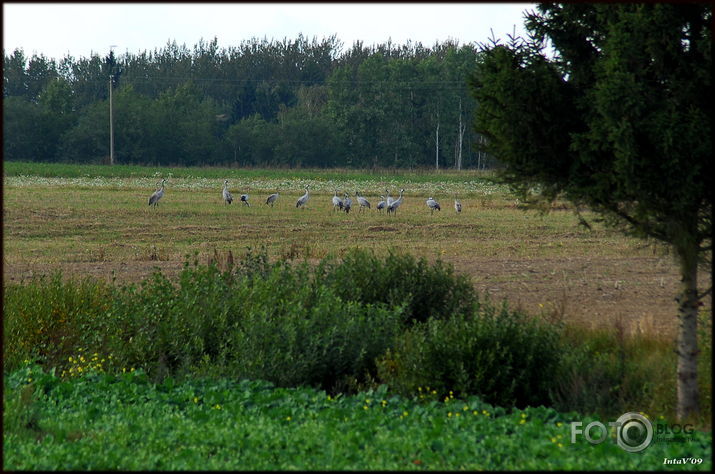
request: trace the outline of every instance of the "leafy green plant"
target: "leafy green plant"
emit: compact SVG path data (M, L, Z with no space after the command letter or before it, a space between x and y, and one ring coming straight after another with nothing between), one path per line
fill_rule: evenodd
M498 309L486 303L479 314L473 317L457 316L447 320L432 319L407 331L395 344L394 349L380 359L378 371L381 380L403 394L416 394L421 387L432 387L441 397L453 392L460 395L476 394L489 402L509 406L550 404L550 388L554 382L554 375L563 354L558 329L508 309L505 305Z
M105 334L102 330L103 317L113 299L112 288L103 282L87 278L79 280L73 279L64 280L60 272L56 272L48 277L43 275L23 285L6 285L3 303L4 323L4 333L3 356L5 370L12 370L22 365L24 360L39 359L49 366L59 367L65 364L68 356L75 347L88 346L95 350L102 350Z
M594 446L581 437L571 444L569 421L589 423L598 419L542 407L508 410L473 396L426 403L393 394L384 385L355 395L335 396L309 387L281 388L264 381L195 378L184 380L167 378L160 384L154 383L140 370L125 374L92 374L64 381L46 372L41 393L26 378L28 372L24 368L5 376L5 420L17 417L19 405L6 403L20 390L33 386L32 417L35 430L18 430L5 424L3 466L10 470L357 470L608 470L612 469L647 470L662 464L664 458L701 458L703 463L680 465L679 469L709 471L712 466L712 434L696 430L685 444L656 442L639 454L628 453L617 446L612 438ZM39 380L41 368L32 365L29 369Z
M387 256L379 257L373 252L357 249L348 253L339 261L329 258L324 260L317 271L321 281L335 289L336 293L346 300L372 304L383 303L389 306L406 305L404 315L405 321L410 323L426 321L430 317L442 319L457 315L470 314L478 302L476 293L468 277L455 274L452 267L439 260L430 265L425 258L416 259L413 255L399 253L391 249Z

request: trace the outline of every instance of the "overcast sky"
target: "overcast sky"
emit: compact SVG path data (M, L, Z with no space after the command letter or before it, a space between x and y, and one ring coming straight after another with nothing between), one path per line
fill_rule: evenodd
M404 44L408 39L428 47L448 39L458 40L460 44L487 41L493 31L497 38L506 39L508 34L524 35L523 12L536 8L534 3L466 3L359 3L355 4L335 3L235 3L200 4L180 3L139 3L131 4L111 3L93 4L79 3L51 4L3 3L3 47L7 55L17 48L23 48L26 57L42 54L50 58L61 59L69 54L76 58L91 56L94 52L105 56L113 44L115 54L136 53L162 48L172 40L191 49L201 39L209 41L216 37L220 47L227 47L255 37L280 40L296 38L299 33L310 39L321 39L335 33L343 43L343 50L349 49L355 40L361 40L367 45L386 42L390 38L394 44Z

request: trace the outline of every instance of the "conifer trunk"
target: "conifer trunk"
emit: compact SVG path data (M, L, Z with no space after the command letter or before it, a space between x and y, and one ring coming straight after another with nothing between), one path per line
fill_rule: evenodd
M677 348L678 361L677 370L677 418L683 421L699 413L699 399L697 379L697 363L699 350L697 344L697 326L698 306L697 283L697 245L692 248L679 250L679 256L681 275L680 293L676 299L678 303L679 330Z

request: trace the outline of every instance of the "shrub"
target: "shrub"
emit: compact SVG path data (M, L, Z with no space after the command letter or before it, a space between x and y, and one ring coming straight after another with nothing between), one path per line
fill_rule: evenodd
M103 282L87 278L80 280L73 279L63 280L61 273L57 272L48 277L44 276L38 277L25 284L19 285L8 285L4 290L3 307L4 321L3 360L4 370L13 370L23 365L25 360L39 360L50 366L58 366L64 363L68 354L75 348L90 345L94 348L101 348L104 342L104 336L102 320L111 303L113 296L113 289Z
M471 314L478 303L477 295L468 277L464 275L456 275L452 267L438 260L432 266L423 258L418 259L408 254L397 254L392 249L386 257L380 258L367 250L357 249L346 254L340 262L330 258L325 259L315 272L320 281L334 289L337 294L346 301L356 301L365 304L385 304L389 306L405 306L404 320L410 323L423 322L430 318L444 319L457 315Z
M432 319L407 331L396 343L393 349L378 361L378 372L380 380L403 394L415 394L423 387L430 387L442 396L452 391L460 396L478 395L487 402L503 406L520 406L550 404L550 386L562 356L558 329L510 310L504 305L498 310L489 304L484 304L476 317L457 316L447 320Z
M374 372L374 359L388 347L400 327L401 309L343 301L332 289L310 280L308 266L275 265L257 278L222 272L213 265L187 267L181 272L177 286L158 272L140 288L126 287L112 309L111 318L117 323L112 352L131 366L142 367L157 378L172 374L197 372L241 378L264 379L283 386L310 385L331 389L345 384L347 378L363 379Z

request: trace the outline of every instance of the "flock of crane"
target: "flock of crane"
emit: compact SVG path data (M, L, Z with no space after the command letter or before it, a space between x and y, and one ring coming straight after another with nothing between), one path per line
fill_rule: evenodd
M380 195L381 201L377 202L376 209L379 211L385 210L389 214L396 214L397 210L403 201L403 197L404 189L401 188L398 199L393 199L390 195L389 190L385 190L385 195ZM338 195L338 191L336 190L332 198L333 210L349 213L352 207L353 202L348 193L344 191L344 197L341 199ZM156 185L160 186L149 198L149 205L156 207L164 194L166 178ZM371 208L371 203L356 190L355 195L360 211ZM225 180L222 191L222 197L225 204L231 204L234 199L232 194L228 188L228 180ZM305 192L296 202L296 209L305 206L309 199L309 185L304 186ZM435 210L440 211L441 209L440 205L432 196L426 200L426 204L432 215ZM279 196L278 191L268 196L264 204L273 206ZM240 201L245 205L250 207L248 194L240 194ZM455 196L454 203L454 208L457 213L461 213L462 207L461 203Z

